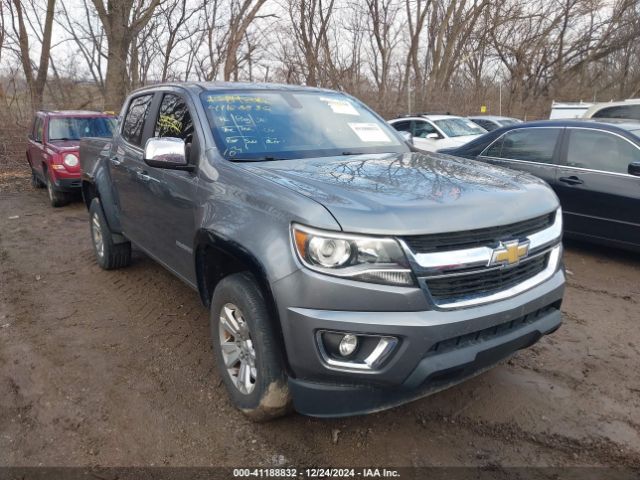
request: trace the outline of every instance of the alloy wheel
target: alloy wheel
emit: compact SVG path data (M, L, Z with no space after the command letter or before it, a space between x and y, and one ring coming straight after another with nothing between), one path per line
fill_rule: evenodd
M257 376L256 359L256 353L253 344L248 324L244 319L242 312L237 306L231 303L227 303L222 307L219 318L219 338L222 355L225 367L235 387L242 393L246 395L250 394L255 388Z
M102 258L104 255L104 243L101 228L100 222L97 214L93 214L91 225L92 231L92 235L94 244L98 257Z

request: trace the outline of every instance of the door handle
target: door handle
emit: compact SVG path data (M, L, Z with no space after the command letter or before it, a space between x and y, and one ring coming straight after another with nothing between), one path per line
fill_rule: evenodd
M560 177L559 180L560 181L567 184L572 185L579 185L584 183L585 182L576 176L570 176L568 177Z
M139 172L136 174L138 178L139 179L144 182L148 182L152 180L152 178L145 172Z
M115 166L119 166L124 162L116 156L112 156L114 157L110 157L110 159L111 163Z
M151 176L145 171L140 171L136 173L136 177L141 181L145 183L155 182L159 184L159 180Z

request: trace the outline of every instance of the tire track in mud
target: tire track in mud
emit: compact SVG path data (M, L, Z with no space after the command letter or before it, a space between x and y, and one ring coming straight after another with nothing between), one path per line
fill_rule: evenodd
M631 295L627 295L621 294L604 289L598 289L586 286L578 283L572 282L567 282L567 287L573 289L586 293L598 294L617 299L633 303L634 304L638 304L639 302L637 298Z
M571 458L583 461L587 464L615 465L619 467L640 468L640 453L628 451L623 447L614 442L603 439L590 438L578 439L551 432L535 433L527 432L514 422L498 423L482 421L463 416L457 416L454 420L455 424L459 425L480 436L493 438L511 443L524 442L546 449L551 449L563 453ZM453 419L434 412L426 418L421 418L420 422L424 424L434 421L449 421Z

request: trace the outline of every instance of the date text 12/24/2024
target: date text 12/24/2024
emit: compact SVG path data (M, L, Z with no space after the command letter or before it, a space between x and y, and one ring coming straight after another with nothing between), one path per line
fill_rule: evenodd
M400 478L399 470L383 468L362 468L358 469L346 468L306 468L302 469L292 468L249 468L245 469L233 469L233 476L236 478Z

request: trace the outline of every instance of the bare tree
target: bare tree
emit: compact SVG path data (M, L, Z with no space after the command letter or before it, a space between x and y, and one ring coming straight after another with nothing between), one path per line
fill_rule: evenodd
M224 75L224 80L227 81L233 79L237 80L237 74L239 65L238 56L238 52L249 27L257 17L260 10L267 0L240 0L231 4L231 13L229 22L227 42L225 50Z
M503 110L514 115L541 116L547 113L551 98L568 100L621 98L640 95L640 6L639 0L425 0L141 0L0 0L0 53L7 78L2 86L13 95L31 98L34 105L82 105L103 97L106 108L117 111L129 89L149 82L187 79L268 80L328 87L355 94L384 114L421 109L444 109L465 114L504 97ZM77 53L61 55L63 45ZM54 34L55 24L60 26L61 36ZM14 97L7 104L19 105Z
M206 55L198 57L195 61L197 65L196 69L199 77L208 80L215 80L221 72L225 81L238 80L241 68L250 60L257 46L249 33L252 26L258 20L273 16L272 14L261 15L260 11L267 0L227 0L223 2L219 0L213 0L205 4L202 17L202 27L203 33L200 41L206 48Z
M403 87L399 94L403 95L409 91L411 74L413 72L414 82L418 90L423 84L425 75L420 57L420 50L422 34L430 8L432 0L405 0L405 8L408 31L408 48L406 56L405 65ZM406 105L409 111L411 109L410 105ZM397 102L400 103L400 97Z
M30 96L32 108L37 109L42 107L43 101L43 96L49 68L53 20L54 16L55 0L47 0L46 9L44 13L45 17L40 48L40 56L35 73L31 55L31 47L30 38L34 38L27 29L25 4L22 0L12 0L7 4L18 49L18 54L23 70ZM32 3L30 14L39 16L40 10Z
M105 93L104 67L104 63L107 59L107 52L105 43L105 33L100 20L90 0L82 0L82 7L80 16L77 13L79 9L75 9L72 14L68 9L65 1L61 1L61 13L58 23L67 33L77 48L88 72L92 80L98 86L103 98Z
M382 109L386 111L387 94L390 84L390 78L392 70L393 52L397 48L400 37L402 27L398 19L400 12L400 4L394 0L364 0L368 22L367 32L371 46L371 68L380 101L383 105Z
M125 98L129 81L127 62L128 55L133 41L149 21L161 0L149 0L148 4L142 0L128 0L108 1L106 5L104 0L92 0L103 26L106 35L108 46L108 52L105 83L105 108L109 110L119 110Z
M490 0L474 0L470 2L463 0L451 0L447 1L439 0L432 9L429 32L428 63L427 68L429 73L428 90L444 91L448 90L451 79L461 63L466 57L476 55L476 51L469 49L471 37L478 26L478 20L486 7L490 4Z
M295 41L295 46L301 55L305 72L305 83L310 86L317 86L321 84L320 78L322 70L332 69L332 59L324 55L329 49L328 44L328 34L331 20L334 9L335 0L290 0L289 6L291 25Z
M159 20L167 27L164 31L164 38L159 42L158 43L162 53L162 68L160 76L160 80L164 82L168 80L171 65L175 60L173 56L175 51L179 45L196 33L189 26L189 21L198 14L202 7L189 8L186 0L173 0L159 7Z
M4 3L0 2L0 63L2 59L2 53L5 42L6 35L5 28L5 7Z
M588 66L592 66L621 50L637 39L637 32L634 28L635 16L630 14L637 5L637 0L618 0L613 4L611 13L607 15L590 0L564 0L560 2L550 2L539 0L535 3L520 1L505 2L497 13L493 22L495 26L490 33L497 56L509 73L510 103L518 102L528 109L533 104L549 97L552 91L562 88L563 84L579 86ZM573 88L578 91L583 89Z

